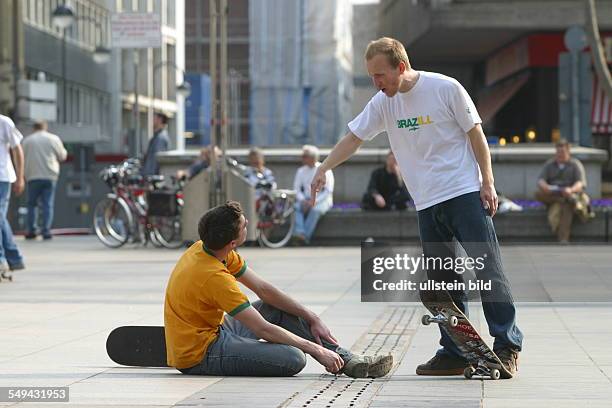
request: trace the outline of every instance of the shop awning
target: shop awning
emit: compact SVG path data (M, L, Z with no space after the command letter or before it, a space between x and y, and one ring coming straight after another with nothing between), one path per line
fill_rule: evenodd
M612 102L606 93L604 89L599 83L596 75L594 75L593 84L592 101L591 120L592 132L595 134L612 134Z

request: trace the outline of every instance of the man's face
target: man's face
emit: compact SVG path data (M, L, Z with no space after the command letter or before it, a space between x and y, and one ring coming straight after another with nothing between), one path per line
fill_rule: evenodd
M405 66L402 61L396 68L392 67L386 55L379 54L366 61L366 67L369 75L372 79L374 86L379 90L383 91L387 97L393 97L399 90L401 82L401 75L405 70Z
M261 167L263 164L263 158L259 155L255 153L252 153L248 155L250 167L251 166L257 168Z
M234 246L232 247L236 248L242 245L246 241L247 233L248 220L246 219L244 215L241 215L240 220L240 224L238 237L232 242L234 242Z
M163 123L161 117L157 116L159 115L154 115L153 124L155 128L159 128L163 126Z
M396 158L395 157L393 153L387 155L386 163L388 168L394 168L397 164Z
M303 153L302 154L302 163L307 166L312 167L315 165L315 157L305 152Z
M570 157L570 151L569 146L565 145L566 146L557 146L556 149L556 161L560 163L565 163L569 161Z

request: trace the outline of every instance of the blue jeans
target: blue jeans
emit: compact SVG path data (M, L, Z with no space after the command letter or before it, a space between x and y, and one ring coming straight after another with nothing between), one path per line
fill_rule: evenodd
M11 183L7 182L0 182L0 231L1 235L0 256L0 263L8 263L9 266L18 265L23 263L23 259L15 242L14 241L12 229L7 219L7 215L11 191Z
M292 346L259 341L258 337L249 329L239 321L226 314L224 320L220 328L218 337L209 347L202 361L196 366L186 369L180 369L182 373L192 375L239 376L292 376L300 372L306 364L306 356L301 350ZM251 305L257 309L264 319L289 331L298 336L314 342L309 326L303 319L280 310L259 300ZM338 346L323 341L323 346L339 354L345 362L354 356L351 352Z
M294 235L300 235L305 236L306 242L310 242L319 220L332 206L332 202L329 200L325 200L316 203L314 207L312 207L306 214L302 210L302 203L298 201L295 205L295 224Z
M42 179L35 179L27 182L27 206L28 210L27 217L27 230L28 234L36 234L37 209L40 203L42 218L42 224L41 233L45 236L50 235L50 231L53 220L54 200L56 182L52 180Z
M484 267L479 270L475 268L477 280L491 280L491 291L481 291L483 309L489 328L489 333L494 339L494 350L507 347L520 351L522 347L523 335L515 323L515 309L509 283L504 275L499 247L492 219L482 205L479 192L472 192L443 202L418 212L418 221L423 252L426 257L455 257L454 246L451 242L455 237L470 258L484 257ZM451 282L457 279L457 275L451 270L439 270L431 269L427 271L429 279ZM442 329L440 344L444 347L438 353L450 353L461 357L461 352ZM457 306L468 315L466 294L459 291L449 292Z

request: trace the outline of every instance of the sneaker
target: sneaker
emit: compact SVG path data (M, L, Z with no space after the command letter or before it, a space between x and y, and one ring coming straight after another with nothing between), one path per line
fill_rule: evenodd
M25 269L25 266L23 262L19 262L19 263L9 265L9 269L10 271L23 270Z
M391 355L370 356L364 355L355 355L343 366L342 373L353 378L379 378L389 373L393 365L393 356Z
M354 355L349 361L345 363L341 371L341 373L353 378L367 378L368 372L369 362L365 360L364 356Z
M378 378L387 375L393 366L393 356L389 354L390 355L370 356L364 356L364 358L368 363L368 378Z
M416 374L419 375L441 376L462 375L464 370L468 365L467 361L462 358L453 356L446 353L441 354L437 354L426 363L419 365L416 369Z
M28 233L25 235L25 239L28 240L32 240L36 239L37 235L34 233Z
M50 240L54 237L50 234L47 234L43 235L43 240Z
M503 348L493 352L498 356L505 368L510 374L510 376L506 375L502 372L502 378L512 378L516 373L518 369L519 352L511 348Z

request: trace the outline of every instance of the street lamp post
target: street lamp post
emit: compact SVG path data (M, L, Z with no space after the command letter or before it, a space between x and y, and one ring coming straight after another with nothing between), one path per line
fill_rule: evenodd
M99 42L95 48L93 56L94 61L99 64L106 63L110 57L110 49L102 45L102 25L94 19L87 16L76 16L72 9L66 4L59 5L52 13L52 23L62 31L61 67L62 85L62 90L63 94L62 101L62 122L67 123L67 89L66 56L66 37L67 29L76 21L81 20L93 22L100 33L100 38Z

